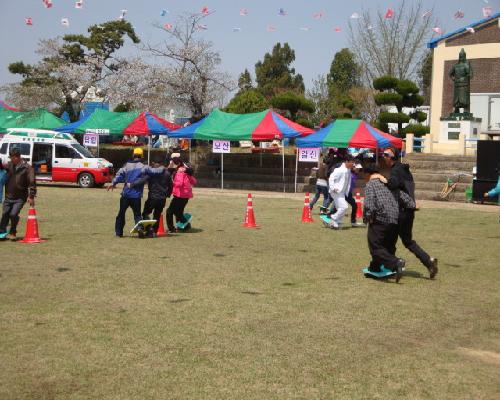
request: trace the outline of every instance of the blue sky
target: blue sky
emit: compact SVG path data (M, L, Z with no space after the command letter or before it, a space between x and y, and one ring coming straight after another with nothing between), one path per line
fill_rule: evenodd
M312 79L318 75L327 73L335 52L348 45L347 24L352 13L367 10L395 8L402 0L158 0L84 0L83 9L75 9L75 0L52 0L54 6L46 10L42 0L0 0L0 85L20 79L7 71L8 64L15 61L35 62L38 58L34 51L40 38L49 38L68 33L83 33L89 25L117 18L123 8L128 10L126 18L132 23L143 42L159 43L166 35L151 25L155 22L172 23L176 14L189 11L199 12L204 5L215 12L204 20L208 29L199 33L212 42L222 56L222 67L236 78L247 67L253 75L255 63L278 42L288 42L296 53L295 69L304 76L306 87L310 87ZM426 8L434 8L434 16L438 18L440 27L445 31L450 31L482 19L482 7L491 6L494 12L500 11L500 0L423 0ZM128 43L120 54L135 54L139 51ZM462 10L465 14L464 18L456 20L452 17L457 10ZM34 26L25 26L24 17L32 17ZM61 18L69 18L70 26L65 28L61 24ZM281 7L288 13L285 17L277 15ZM244 17L239 15L242 8L248 9L249 13ZM319 12L325 13L321 19L314 19L313 15ZM276 27L276 32L266 32L269 25ZM162 8L170 12L164 17L160 16ZM334 32L332 27L340 27L342 32ZM233 32L233 28L241 28L239 32Z

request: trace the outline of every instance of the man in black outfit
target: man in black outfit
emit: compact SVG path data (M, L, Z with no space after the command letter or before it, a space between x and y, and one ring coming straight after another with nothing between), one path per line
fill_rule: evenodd
M416 242L412 236L412 232L415 213L415 210L406 208L399 202L400 206L398 224L398 234L406 248L414 254L429 271L431 280L435 277L438 272L438 262L437 258L431 258ZM396 199L400 198L400 191L407 193L415 201L415 186L412 174L409 169L409 165L402 163L398 160L399 156L399 151L394 148L389 148L383 151L383 158L385 162L391 169L390 176L387 182L387 186L392 192Z

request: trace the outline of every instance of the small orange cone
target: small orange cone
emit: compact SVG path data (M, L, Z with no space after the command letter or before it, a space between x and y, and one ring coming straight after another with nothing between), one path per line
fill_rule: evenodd
M30 207L29 210L27 220L26 231L25 235L23 239L18 242L21 243L26 243L24 244L33 243L41 243L46 241L41 239L40 240L38 226L37 222L36 211L34 207Z
M165 230L163 219L163 214L160 214L158 229L156 233L156 236L159 237L163 237L167 236L167 232Z
M305 195L304 205L302 214L302 218L301 222L304 223L310 223L314 222L312 218L309 199L310 195L308 191Z
M361 197L359 192L357 192L355 198L356 203L357 207L356 218L362 219L363 217L363 209L362 211L363 206L361 202Z
M252 195L248 194L247 206L244 223L241 225L244 227L251 228L255 228L259 227L255 222L255 218L253 208Z

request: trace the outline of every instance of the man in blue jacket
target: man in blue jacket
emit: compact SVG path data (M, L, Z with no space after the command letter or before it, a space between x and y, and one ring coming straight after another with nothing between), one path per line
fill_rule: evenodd
M153 176L162 174L164 171L164 167L156 168L151 168L143 164L142 160L144 151L140 148L135 148L133 154L133 160L126 163L118 172L114 178L111 185L107 189L108 191L114 189L118 183L124 183L120 201L120 206L118 214L116 218L115 227L115 233L117 237L123 237L123 231L125 224L125 215L128 208L132 208L136 225L141 219L141 200L143 193L145 180L140 184L131 185L146 175Z

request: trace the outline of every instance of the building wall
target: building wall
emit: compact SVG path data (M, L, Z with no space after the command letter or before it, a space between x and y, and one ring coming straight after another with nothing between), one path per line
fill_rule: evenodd
M493 43L500 43L499 36L500 35L499 28L499 20L495 19L484 25L473 34L466 32L457 35L452 37L445 41L446 47L461 46L478 44Z
M460 51L463 47L475 71L475 76L471 83L471 93L500 93L500 88L497 87L500 82L500 28L496 19L494 24L488 24L487 28L493 30L487 34L489 39L492 35L495 41L481 44L466 44L469 39L465 34L440 42L434 50L431 101L431 134L435 142L439 139L440 129L440 117L450 114L453 92L452 80L448 77L450 66L458 61ZM478 29L476 34L467 33L467 35L474 36L482 32ZM498 90L492 91L493 86ZM435 146L436 150L441 146ZM450 43L456 44L452 47ZM447 149L447 154L451 151Z

